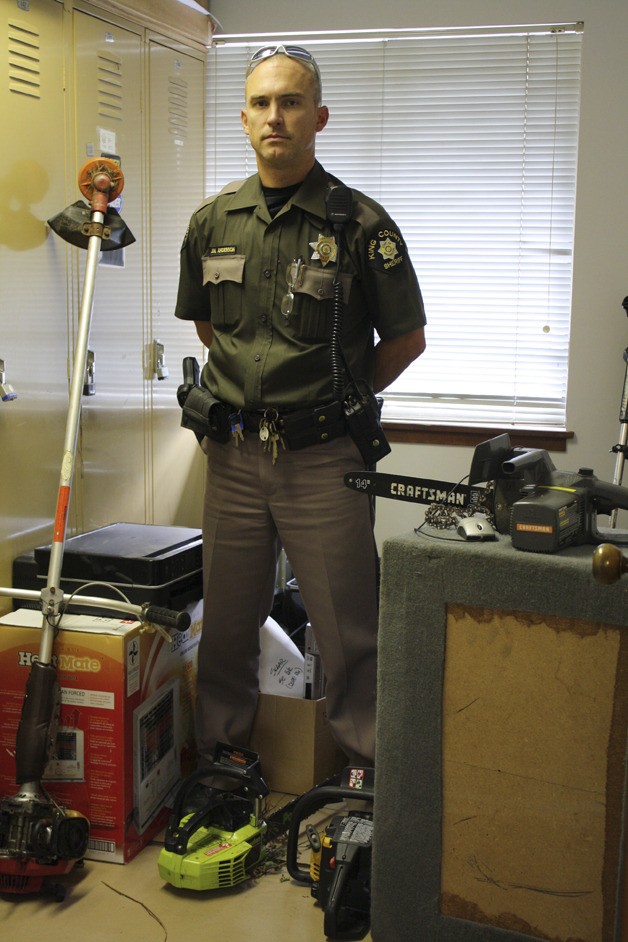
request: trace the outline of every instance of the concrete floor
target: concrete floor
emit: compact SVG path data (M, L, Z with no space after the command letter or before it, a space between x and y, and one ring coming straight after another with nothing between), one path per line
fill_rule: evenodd
M24 898L17 896L0 898L0 938L5 942L65 942L70 939L85 942L111 942L115 940L141 940L145 942L190 942L195 939L215 942L324 942L324 915L312 897L309 888L292 881L285 867L285 847L277 846L276 860L266 864L265 872L230 890L194 892L174 888L163 882L158 873L157 860L163 841L163 834L125 865L89 861L59 880L67 889L65 901L57 902L44 897ZM334 811L333 805L321 811L316 822L320 829L327 814ZM309 852L304 838L300 858L307 862ZM286 797L270 795L275 807ZM369 933L364 942L372 940Z

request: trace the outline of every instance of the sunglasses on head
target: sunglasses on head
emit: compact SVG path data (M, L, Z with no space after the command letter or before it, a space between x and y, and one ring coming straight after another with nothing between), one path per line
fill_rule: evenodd
M305 48L295 45L288 45L278 44L263 47L257 50L250 58L248 64L245 77L247 78L256 66L261 62L277 54L283 54L287 56L298 60L312 67L320 84L321 77L317 64L313 57Z

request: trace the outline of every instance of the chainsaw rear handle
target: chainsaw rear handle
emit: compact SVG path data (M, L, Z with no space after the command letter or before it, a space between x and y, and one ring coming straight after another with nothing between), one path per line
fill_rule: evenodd
M369 928L370 920L369 915L359 920L350 928L343 924L342 913L342 900L350 879L356 867L356 863L361 849L359 845L341 845L338 850L342 849L342 855L336 857L335 871L324 912L324 935L329 939L362 940Z
M183 815L185 805L193 790L197 785L213 775L231 778L241 783L255 786L246 770L234 767L230 768L218 763L213 763L208 766L191 774L183 781L176 794L172 811L172 818L180 819Z
M374 802L374 791L367 787L360 790L346 786L339 786L331 785L314 788L299 799L295 805L289 828L287 844L287 869L289 874L295 881L304 885L311 886L314 882L307 869L299 866L298 859L299 826L301 821L329 803L343 799L360 800L367 802Z
M230 778L239 783L247 786L261 798L269 794L268 787L259 773L253 769L239 768L235 766L228 766L219 762L213 762L208 766L195 772L183 781L176 793L167 831L172 832L179 827L181 820L185 813L185 806L194 789L197 785L213 775L217 775L223 778Z
M188 800L197 785L213 775L218 775L222 778L228 777L250 788L260 799L269 794L269 789L261 776L255 769L247 768L229 767L217 761L203 769L196 771L183 781L176 794L165 834L165 850L181 855L186 854L190 839L199 829L210 821L212 813L221 803L221 799L217 797L221 791L220 787L215 789L215 797L208 800L207 806L187 817L185 809ZM222 792L228 796L230 792ZM182 820L186 815L186 821Z

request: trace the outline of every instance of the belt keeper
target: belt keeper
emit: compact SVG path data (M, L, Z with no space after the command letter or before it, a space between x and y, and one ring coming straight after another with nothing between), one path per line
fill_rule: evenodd
M279 426L289 449L296 450L316 444L321 444L346 434L346 427L343 409L341 403L333 402L322 406L287 414L280 419Z

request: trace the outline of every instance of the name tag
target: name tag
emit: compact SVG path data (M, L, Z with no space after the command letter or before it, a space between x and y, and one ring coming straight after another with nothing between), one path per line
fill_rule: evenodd
M237 251L236 246L231 245L227 246L210 246L206 252L206 256L216 256L235 255Z

